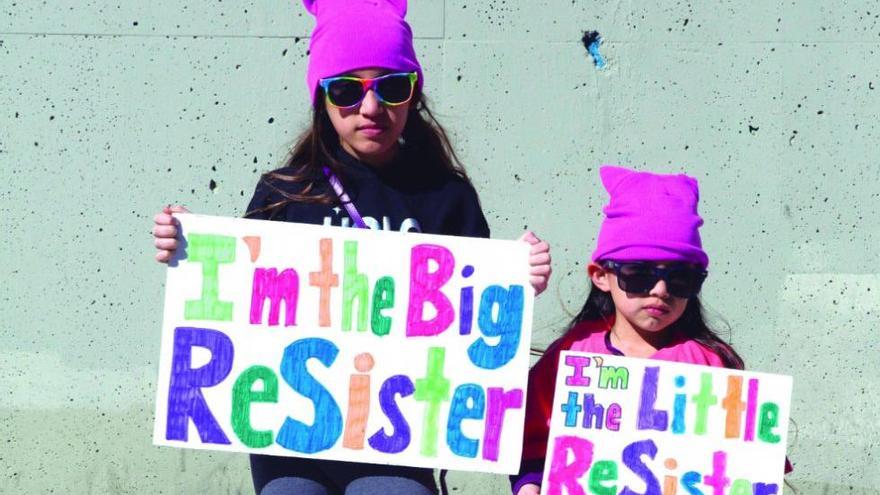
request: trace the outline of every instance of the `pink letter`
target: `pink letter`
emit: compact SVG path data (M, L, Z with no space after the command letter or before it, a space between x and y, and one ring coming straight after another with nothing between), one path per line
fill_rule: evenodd
M713 455L713 471L711 475L705 475L703 481L704 484L713 488L713 495L725 495L726 488L730 483L730 479L725 476L727 456L724 451L716 451Z
M588 440L572 436L560 436L555 439L546 489L544 493L548 495L562 495L564 486L569 495L586 495L578 480L591 468L593 453L593 444ZM569 451L573 454L572 462L568 463Z
M620 427L620 419L622 414L622 410L620 405L616 403L613 403L608 406L606 413L606 419L605 424L607 429L613 431L619 431Z
M758 398L758 379L750 379L748 385L748 389L747 408L744 441L750 442L754 441L755 435L756 417L756 413Z
M592 360L590 357L571 355L565 357L565 365L574 368L572 375L566 377L565 384L569 386L582 386L586 387L590 385L590 377L584 376L583 368L589 367Z
M291 326L296 324L296 317L299 288L299 280L297 272L291 268L286 269L279 275L275 268L266 269L258 267L254 272L252 290L252 296L250 312L250 324L261 324L262 320L264 304L266 299L270 299L270 308L268 320L268 325L275 326L279 323L280 304L283 298L285 305L285 326Z
M484 459L494 461L498 461L499 446L501 434L504 422L504 416L507 409L520 409L523 405L523 393L522 389L515 389L505 393L501 387L491 387L487 389L488 400L486 420L484 434L484 440L482 454Z
M407 319L407 336L435 336L446 330L451 324L454 319L454 312L451 302L439 289L450 279L454 269L454 258L452 252L442 246L423 244L413 247L411 254L410 292ZM434 318L425 321L423 314L425 302L433 305L437 312ZM439 266L435 272L429 272L429 263L432 259Z

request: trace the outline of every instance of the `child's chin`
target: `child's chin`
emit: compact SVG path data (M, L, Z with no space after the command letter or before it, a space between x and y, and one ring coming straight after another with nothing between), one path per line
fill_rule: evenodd
M380 157L389 153L393 146L394 142L387 143L383 141L373 140L363 140L357 144L356 150L363 156L368 157Z
M640 328L646 332L655 333L661 332L665 330L669 327L670 323L664 318L655 318L650 320L639 322L641 323Z

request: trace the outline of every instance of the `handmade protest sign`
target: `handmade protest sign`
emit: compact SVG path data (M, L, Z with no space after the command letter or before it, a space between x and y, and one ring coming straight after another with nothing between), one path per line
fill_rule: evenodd
M528 245L520 242L390 232L178 214L183 240L168 268L154 432L155 445L504 473L516 472L519 466L534 292L528 282Z
M542 490L542 495L762 495L781 494L792 382L791 377L679 363L566 351L562 353L559 362Z

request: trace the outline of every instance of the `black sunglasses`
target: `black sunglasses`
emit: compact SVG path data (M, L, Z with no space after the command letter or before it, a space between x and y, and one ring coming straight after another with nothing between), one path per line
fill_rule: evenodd
M416 71L407 73L392 73L373 78L361 78L350 76L343 76L320 79L319 84L326 94L327 100L333 106L343 108L351 108L361 103L369 90L373 90L378 100L386 106L395 106L403 104L409 101L413 94L414 87L418 77Z
M679 298L689 298L698 294L704 281L708 274L706 270L698 266L682 263L670 263L661 268L656 263L644 262L626 262L604 261L600 264L607 269L613 270L617 277L619 289L631 294L646 295L653 289L659 280L664 280L668 293Z

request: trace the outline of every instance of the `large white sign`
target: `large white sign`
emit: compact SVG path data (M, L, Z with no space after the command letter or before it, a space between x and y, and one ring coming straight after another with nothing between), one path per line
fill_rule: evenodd
M170 446L503 473L516 472L519 468L534 293L528 281L528 245L520 242L399 233L181 214L182 245L168 269L153 443Z

